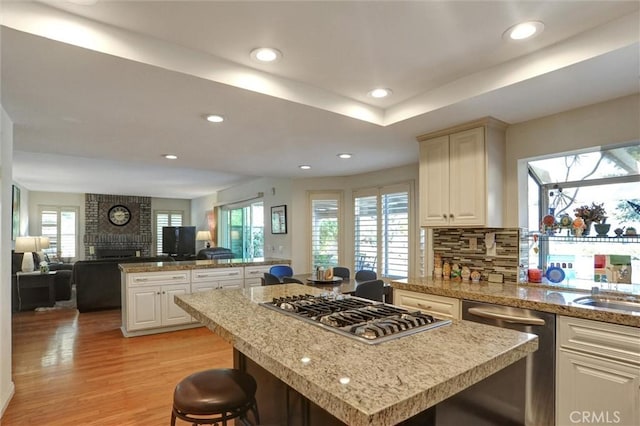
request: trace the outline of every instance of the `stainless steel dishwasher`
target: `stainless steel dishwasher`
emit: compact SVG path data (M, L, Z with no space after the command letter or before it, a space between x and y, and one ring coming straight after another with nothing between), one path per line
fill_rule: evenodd
M502 374L497 374L478 384L477 389L471 388L462 397L465 402L458 401L457 410L447 410L437 424L455 424L456 421L467 420L466 425L471 418L474 425L483 424L517 424L523 422L526 426L555 425L555 314L524 309L463 300L462 305L462 319L538 335L539 349L525 358L523 368L518 369L514 366L511 372L508 366ZM487 392L482 391L488 389L499 390L498 397L487 397ZM471 417L467 414L461 413L460 409L472 412ZM452 412L457 420L451 417Z

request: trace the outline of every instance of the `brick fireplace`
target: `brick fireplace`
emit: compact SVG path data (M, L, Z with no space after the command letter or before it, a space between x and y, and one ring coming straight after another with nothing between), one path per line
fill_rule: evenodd
M152 230L151 197L109 195L103 194L85 194L85 228L84 245L85 259L91 259L115 257L126 257L132 255L151 256L153 243ZM109 221L109 210L116 205L126 206L131 213L131 219L126 225L116 226Z

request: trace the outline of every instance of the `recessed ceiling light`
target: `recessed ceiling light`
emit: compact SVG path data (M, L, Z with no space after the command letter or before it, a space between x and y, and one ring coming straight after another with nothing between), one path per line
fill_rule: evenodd
M392 90L387 88L376 88L367 93L372 97L375 98L383 98L387 97L392 94Z
M303 170L307 170L311 169L311 166L309 165L300 165L299 168Z
M174 160L178 158L177 155L171 154L166 154L163 156L167 159Z
M544 29L544 24L539 21L528 21L513 26L508 29L503 33L503 37L510 40L522 40L531 38L541 33Z
M278 60L282 57L282 53L278 50L274 48L256 48L251 51L251 57L255 60L262 62L273 62Z
M352 154L348 153L341 153L337 155L337 156L342 159L347 159L352 158Z
M223 117L219 115L211 114L206 116L206 120L213 123L219 123L224 121L224 117Z

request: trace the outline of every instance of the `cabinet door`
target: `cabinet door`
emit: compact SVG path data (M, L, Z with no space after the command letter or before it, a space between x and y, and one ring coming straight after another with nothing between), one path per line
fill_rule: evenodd
M449 135L450 148L449 177L449 224L466 226L473 225L483 226L486 222L486 205L487 201L486 180L486 171L484 127L477 128Z
M436 226L447 225L449 221L449 136L443 136L421 142L420 149L419 189L420 195L420 199L419 204L421 220L421 226Z
M190 290L189 284L179 284L175 285L171 285L163 286L161 290L162 296L162 325L165 326L184 324L191 322L191 316L175 304L174 300L174 296L179 295L184 295L189 294Z
M269 272L271 265L262 265L258 266L249 266L245 267L244 272L244 287L247 288L258 286L260 286L262 282L261 278L263 278L265 272Z
M127 330L131 331L159 327L162 325L161 318L160 293L160 287L154 286L147 287L130 288L127 293L128 300L127 309Z
M237 278L235 279L231 279L223 280L219 281L220 290L221 289L240 289L244 287L244 279L241 279Z
M599 425L615 424L626 425L635 425L640 424L640 370L637 366L564 350L560 350L558 356L558 371L556 421L557 426L580 424Z

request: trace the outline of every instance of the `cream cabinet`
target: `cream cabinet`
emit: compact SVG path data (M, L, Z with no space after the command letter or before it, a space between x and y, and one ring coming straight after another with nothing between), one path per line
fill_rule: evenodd
M463 226L479 226L498 227L502 225L504 162L505 162L504 131L506 124L494 119L489 118L417 137L420 144L419 189L420 195L419 206L421 226L430 227Z
M632 327L582 319L558 316L557 331L556 425L560 426L587 423L591 425L604 425L608 424L635 425L640 424L640 329Z
M459 299L435 295L416 292L398 289L394 289L394 304L412 310L419 310L439 318L448 319L461 319L461 304Z
M244 267L235 267L233 268L221 268L193 269L191 272L191 288L192 292L196 292L219 289L234 289L243 288L244 284Z
M172 271L170 272L142 273L128 274L125 279L126 284L123 290L123 304L122 308L123 324L123 333L127 335L142 330L179 326L191 323L191 316L174 303L174 296L190 294L189 271Z
M274 265L260 265L256 266L249 266L245 267L244 286L246 288L260 286L265 272L269 272L270 268Z

